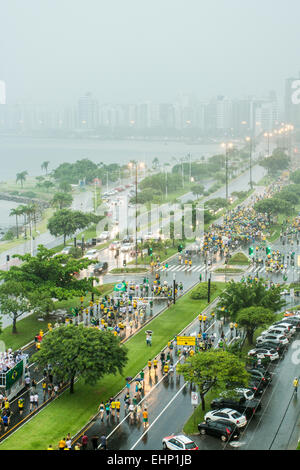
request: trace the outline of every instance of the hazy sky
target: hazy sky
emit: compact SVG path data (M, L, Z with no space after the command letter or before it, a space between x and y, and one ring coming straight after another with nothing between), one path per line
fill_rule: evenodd
M12 103L18 100L40 103L73 103L87 91L91 91L101 102L137 102L150 100L156 102L175 100L178 93L195 93L201 100L220 94L235 97L254 94L261 95L273 89L279 94L283 94L285 78L298 75L300 68L300 30L299 26L300 10L300 0L196 0L0 0L1 23L0 32L0 78L6 81L8 102Z

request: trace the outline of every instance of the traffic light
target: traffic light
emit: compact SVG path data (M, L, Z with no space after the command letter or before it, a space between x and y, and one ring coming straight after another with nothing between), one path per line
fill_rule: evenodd
M183 249L183 245L181 244L179 245L178 246L178 252L180 252L181 253Z
M123 259L123 265L125 268L126 264L126 259Z
M267 255L271 254L271 247L266 247L266 253Z
M252 247L253 246L249 247L249 256L252 256L254 252L254 248Z
M153 251L152 247L149 247L148 250L148 255L151 256L153 255Z

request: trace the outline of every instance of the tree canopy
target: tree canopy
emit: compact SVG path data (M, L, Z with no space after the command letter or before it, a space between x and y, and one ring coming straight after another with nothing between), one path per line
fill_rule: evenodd
M65 245L67 237L71 237L77 230L81 230L86 228L92 223L96 223L103 217L90 213L84 213L80 211L75 211L68 209L60 209L49 219L47 227L50 232L53 236L64 236L64 245Z
M177 372L183 376L185 381L196 384L200 394L202 405L202 409L205 410L205 394L210 390L220 391L223 390L228 382L235 382L247 385L249 376L245 369L243 362L234 355L226 351L220 350L207 350L207 351L195 354L194 356L187 358L184 364L179 364L177 367Z
M281 296L281 286L268 288L263 280L261 279L255 281L246 280L245 282L236 282L233 280L226 284L226 288L219 296L220 299L217 306L219 316L224 316L229 318L234 321L236 321L237 315L240 310L251 307L264 307L274 312L280 309L285 303Z
M93 385L106 374L111 374L122 373L124 367L127 362L127 348L120 344L120 340L108 331L102 331L93 327L78 326L70 324L58 327L50 332L44 337L40 351L32 357L32 361L36 363L39 368L43 368L51 363L53 375L59 380L66 382L70 382L70 393L74 393L74 383L75 377L80 375L86 383Z
M242 309L237 313L236 320L239 326L244 328L246 332L247 337L249 344L253 344L253 336L256 329L262 326L265 327L269 325L274 322L276 317L275 313L269 309L262 307L258 307L255 306L251 307Z

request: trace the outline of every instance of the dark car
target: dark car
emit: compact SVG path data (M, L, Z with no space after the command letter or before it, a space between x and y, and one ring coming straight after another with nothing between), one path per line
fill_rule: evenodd
M252 369L247 369L247 371L251 376L251 378L255 378L254 379L262 382L263 386L266 386L270 384L272 380L272 375L268 372L263 369L259 368L250 368Z
M263 348L270 349L274 349L279 353L277 354L282 355L286 350L288 345L285 345L275 340L267 340L267 339L261 343L257 344L256 345L256 349Z
M108 267L108 263L106 262L100 262L94 265L94 273L96 274L100 274L106 271L107 271Z
M213 409L230 408L235 410L246 416L247 419L252 417L255 413L255 412L261 408L259 399L247 400L243 397L221 397L214 399L211 403L211 408Z
M255 398L256 397L260 397L264 390L264 388L261 381L254 377L250 376L249 385L246 387L253 392ZM245 388L245 385L235 382L230 382L226 384L227 389L241 388Z
M200 434L203 435L207 434L215 437L219 437L224 442L234 439L235 440L239 439L240 431L238 427L234 424L224 420L220 420L204 422L198 424L198 429Z

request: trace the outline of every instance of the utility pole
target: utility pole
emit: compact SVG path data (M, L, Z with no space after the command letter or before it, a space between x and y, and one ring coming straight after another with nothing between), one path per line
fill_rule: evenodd
M137 265L137 186L138 174L137 176L138 169L138 165L136 161L135 163L135 171L136 169L135 176L135 200L136 204L135 217L135 249L136 267Z

